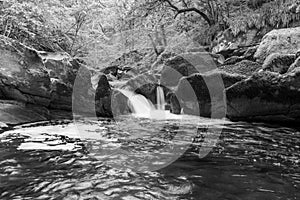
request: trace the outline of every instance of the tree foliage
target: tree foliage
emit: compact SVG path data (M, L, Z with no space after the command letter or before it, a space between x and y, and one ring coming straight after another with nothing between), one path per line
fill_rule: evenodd
M261 29L268 27L275 28L290 27L300 24L300 2L296 0L50 0L0 0L0 34L41 50L54 51L64 51L69 53L73 56L78 57L96 67L102 67L125 52L133 50L143 50L154 49L157 54L164 50L171 49L175 51L184 51L184 48L194 43L204 45L208 45L220 31L230 28L235 35L252 28Z

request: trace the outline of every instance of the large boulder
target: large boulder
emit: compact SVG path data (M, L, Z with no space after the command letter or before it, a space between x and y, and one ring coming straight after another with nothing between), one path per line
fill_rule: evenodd
M50 78L46 70L41 57L39 55L35 50L20 44L12 40L1 37L0 40L0 51L1 55L0 60L0 79L2 98L5 99L13 99L24 102L45 106L49 105L50 93Z
M194 66L181 56L175 56L167 61L164 66L161 73L161 82L163 85L170 86L176 86L181 78L184 76L188 76L194 74L194 73L198 73L196 68Z
M175 94L179 101L180 107L178 106L176 100L173 106L171 101L171 107L175 107L178 111L181 107L185 114L199 115L204 117L208 117L219 118L225 117L225 99L224 92L225 88L229 87L234 84L243 80L246 77L236 74L230 74L223 71L213 71L206 74L195 74L181 79L175 92Z
M263 70L280 73L281 74L283 74L287 72L292 64L293 64L296 58L296 55L294 54L286 54L274 53L270 55L269 55L264 62L263 66Z
M97 117L109 117L109 118L113 117L113 113L111 107L111 99L112 89L108 81L107 77L103 74L99 77L98 85L96 90L95 99L95 105L96 113Z
M226 89L227 103L227 114L230 119L235 120L262 120L272 122L288 122L299 121L300 113L300 105L299 101L300 97L300 71L295 69L292 73L288 73L284 75L281 75L277 73L267 71L256 73L251 77L236 84Z
M111 106L112 111L114 118L115 118L121 115L125 115L133 112L132 111L129 105L129 101L128 97L123 94L123 93L118 90L113 89L112 93Z
M273 53L288 54L295 54L300 48L300 27L295 27L297 28L290 28L284 29L274 30L270 32L264 36L260 45L255 54L255 58L256 58L258 62L263 63L267 57Z
M186 77L196 73L205 73L209 71L213 70L217 68L217 65L214 60L215 56L213 53L213 55L208 53L202 52L190 52L173 57L167 60L165 63L161 73L161 84L168 87L173 87L177 85L179 81L182 77Z
M96 90L98 86L98 83L94 88L92 84L92 72L87 68L82 66L78 71L76 77L76 79L73 85L72 100L72 112L77 115L86 116L95 116L96 111L95 110L95 100Z
M224 65L218 68L219 70L232 74L238 74L244 76L249 76L253 75L253 74L261 69L263 69L262 68L261 64L247 60L244 60L240 62L232 65Z
M72 99L73 89L75 82L76 78L82 76L84 70L82 70L83 66L81 66L77 60L71 58L71 56L64 52L38 52L44 60L45 67L50 77L51 81L51 92L49 108L52 109L58 109L63 110L72 111ZM76 83L80 83L85 86L85 90L81 89L83 91L88 91L91 86L91 78L89 73L84 73L88 75ZM77 107L83 110L87 109L84 107ZM87 99L89 96L85 94ZM78 85L76 89L78 90Z
M170 102L172 110L177 114L182 107L184 113L189 114L200 115L206 117L217 117L224 116L224 98L223 93L225 89L245 79L250 76L261 68L260 64L250 61L245 60L241 62L234 65L227 65L221 66L214 70L201 74L200 73L194 74L188 77L183 77L180 81L177 87L175 92L176 98L173 97ZM177 98L180 104L179 106L176 99Z
M0 37L0 52L2 55L0 58L0 79L1 99L11 99L23 102L54 108L69 107L66 109L71 110L72 104L71 98L73 86L81 68L82 68L81 64L76 60L71 58L71 56L64 52L50 52L38 51L13 40L4 37ZM91 84L90 75L83 83L89 87Z
M82 111L94 109L95 90L92 91L91 78L89 70L82 71L83 66L76 60L71 58L67 53L38 51L32 48L26 46L14 40L1 36L0 37L0 52L2 55L0 58L0 99L5 100L14 100L18 102L39 107L42 110L47 109L50 113L50 118L60 116L59 111L66 113L71 113L74 98L72 97L75 89L76 95L75 99L80 99L80 105L76 104L75 107L79 110L81 109ZM73 88L76 81L77 85ZM24 124L27 120L23 120ZM28 108L25 106L24 110Z

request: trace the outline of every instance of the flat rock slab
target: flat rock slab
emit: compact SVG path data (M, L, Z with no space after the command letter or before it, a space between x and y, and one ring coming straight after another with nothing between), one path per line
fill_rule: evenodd
M0 101L0 128L3 124L5 127L5 124L12 125L27 123L39 121L48 120L47 111L42 108L35 107L31 106L26 106L25 104L13 101Z

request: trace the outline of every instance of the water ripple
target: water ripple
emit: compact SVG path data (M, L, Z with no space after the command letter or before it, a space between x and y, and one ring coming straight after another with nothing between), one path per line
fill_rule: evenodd
M91 121L81 122L89 126L93 125L90 129L90 134L83 137L77 134L71 121L47 122L19 126L0 135L0 199L51 199L55 200L84 199L119 199L126 200L147 199L151 200L174 199L285 199L300 199L300 173L299 165L300 159L300 134L297 129L282 127L274 127L261 124L234 123L222 124L215 123L196 125L191 122L185 124L168 121L160 121L154 122L146 119L138 121L139 126L133 128L132 118L116 123L105 121L95 122ZM193 142L183 155L179 155L179 159L171 164L157 171L136 172L128 167L134 162L144 162L145 164L160 165L158 158L167 158L171 156L169 152L180 152L175 149L180 148ZM214 146L213 151L203 159L198 159L199 151ZM170 151L163 152L159 151L169 145L171 140L175 145ZM213 130L222 130L221 138L216 138ZM186 136L181 140L176 139L177 133ZM114 168L115 164L123 165L124 169ZM190 141L190 135L195 135L194 140ZM204 138L209 138L208 142L204 142ZM152 163L146 163L150 160L156 160ZM214 128L209 130L208 125Z

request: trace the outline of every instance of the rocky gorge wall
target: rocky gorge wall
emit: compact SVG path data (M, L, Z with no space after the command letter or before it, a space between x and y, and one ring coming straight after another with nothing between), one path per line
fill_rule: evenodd
M0 51L1 55L0 60L0 99L1 103L0 110L0 121L9 124L17 124L51 119L60 118L72 117L71 113L72 109L72 99L73 87L78 71L81 66L79 62L73 59L67 53L53 52L41 52L26 46L18 42L1 36L0 39ZM85 74L88 76L83 79L90 80L89 74ZM91 89L90 81L86 86ZM89 95L87 93L81 95Z
M148 98L154 105L156 101L156 87L163 86L168 109L175 114L182 113L218 118L226 117L232 120L243 120L277 122L298 122L300 110L299 100L300 84L299 72L300 48L300 28L274 30L265 35L258 46L250 46L237 54L233 54L225 60L223 55L204 52L187 52L181 55L177 55L171 52L165 52L156 58L149 52L140 53L136 51L126 54L106 68L101 70L91 70L67 54L59 52L44 52L36 50L4 37L0 37L0 66L0 122L7 124L16 124L60 118L72 117L72 112L79 115L91 114L100 117L113 117L118 115L131 113L126 97L120 93L119 89L131 90ZM189 89L195 94L191 96L185 92ZM196 55L197 59L191 61L190 57Z
M211 100L215 96L206 88L207 82L202 80L210 79L218 73L223 79L225 89L223 91L226 98L218 100L226 103L226 115L229 119L234 120L262 121L273 122L299 122L299 104L300 80L299 76L300 44L300 27L295 28L274 30L264 36L259 46L257 46L255 52L252 47L241 56L228 58L223 65L217 66L219 68L208 73L193 74L180 80L177 87L176 92L182 107L185 108L192 102L184 95L186 81L190 83L195 89L200 109L200 113L189 112L194 109L186 109L188 113L195 114L207 117L211 116L212 110L211 106L212 102ZM253 53L249 56L249 51Z

